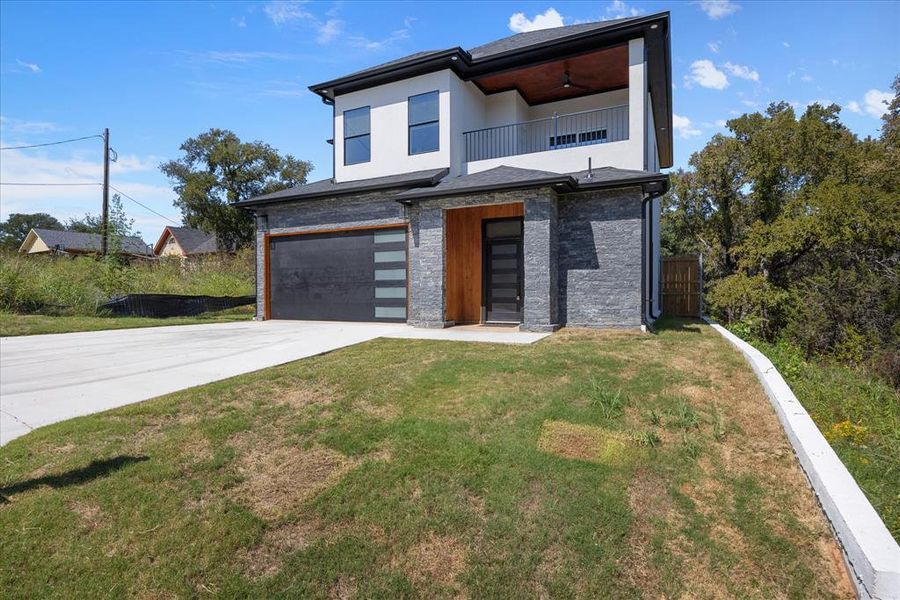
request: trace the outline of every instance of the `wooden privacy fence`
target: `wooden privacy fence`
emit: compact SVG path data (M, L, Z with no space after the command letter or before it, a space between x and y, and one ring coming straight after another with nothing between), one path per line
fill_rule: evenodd
M662 310L664 315L673 316L700 317L703 309L702 300L703 277L702 272L702 260L699 254L662 257Z

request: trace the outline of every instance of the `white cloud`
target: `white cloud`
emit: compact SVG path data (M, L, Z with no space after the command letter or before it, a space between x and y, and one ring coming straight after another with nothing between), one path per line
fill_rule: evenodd
M864 113L858 102L854 100L852 100L847 103L846 108L852 112L859 114Z
M550 28L563 26L563 18L557 10L551 7L543 13L537 14L534 18L529 19L521 11L510 16L508 24L509 29L516 33L526 32Z
M695 83L706 88L721 90L725 89L729 84L726 74L716 68L712 61L704 59L694 61L691 65L691 71L690 75L685 76L685 85L688 87Z
M889 103L893 100L894 94L875 89L871 89L864 94L864 110L871 116L878 118L882 117L887 111Z
M682 138L687 138L699 136L702 133L701 130L694 126L689 118L673 113L673 126L676 133Z
M352 36L348 37L348 42L355 47L373 51L381 50L397 42L409 38L409 33L407 29L400 29L394 31L387 37L380 40L373 40L363 36Z
M21 60L17 58L16 61L17 64L27 69L33 73L41 73L42 69L35 63L29 63Z
M707 43L707 45L711 52L718 54L720 50L720 42L716 41L712 41Z
M812 76L808 74L805 74L800 77L801 81L806 82L811 82L814 80L813 76Z
M231 21L233 23L239 28L246 28L247 25L245 16L241 16L240 18L232 18Z
M698 4L703 12L711 19L717 20L734 13L740 9L739 5L729 0L700 0L695 4Z
M723 119L719 119L714 122L715 126L718 127L723 128L727 127L727 121Z
M791 46L787 41L783 41L782 43L785 48L790 48Z
M290 54L262 51L208 51L200 53L189 53L188 55L192 61L226 64L247 64L262 61L283 61L298 60L297 56Z
M44 121L26 121L18 119L10 118L0 115L0 130L5 134L9 133L14 134L38 134L58 131L62 128L53 123Z
M759 106L758 102L751 100L744 99L740 102L745 106L746 106L750 108L756 108Z
M274 24L281 25L293 21L313 18L313 15L303 8L306 2L298 0L273 0L265 5L264 10L267 15Z
M644 12L643 10L629 6L622 0L614 0L606 9L606 19L617 19L638 16Z
M330 42L342 32L343 20L332 18L320 24L317 28L318 33L317 42L321 44L326 44Z
M75 154L63 157L54 157L38 151L6 151L0 164L0 180L8 182L50 183L99 182L103 179L99 145L95 152ZM86 213L98 214L101 202L101 189L99 185L84 186L0 186L0 218L5 219L12 212L48 212L62 221L81 217ZM180 218L172 203L175 194L169 186L146 182L148 177L162 178L156 169L160 159L152 156L120 155L118 161L111 164L111 184L160 213L166 215L179 222ZM148 212L128 199L122 198L127 215L135 219L137 228L143 233L146 240L154 241L163 226L170 223ZM0 144L8 145L4 139Z
M759 81L759 75L757 71L749 67L742 65L734 64L730 62L726 62L723 66L729 73L736 77L757 82Z

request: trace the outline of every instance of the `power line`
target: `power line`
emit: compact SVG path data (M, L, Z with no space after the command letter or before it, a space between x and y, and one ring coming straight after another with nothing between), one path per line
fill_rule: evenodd
M101 183L95 182L83 182L61 183L41 183L19 182L0 182L0 185L21 186L81 186L102 185Z
M74 142L94 138L102 138L102 135L91 135L82 137L39 144L25 145L0 148L0 150L9 150L24 149L56 145Z
M142 207L148 211L176 225L180 225L181 224L164 215L150 208L144 204L138 201L124 192L120 190L114 186L110 185L109 187L128 199Z

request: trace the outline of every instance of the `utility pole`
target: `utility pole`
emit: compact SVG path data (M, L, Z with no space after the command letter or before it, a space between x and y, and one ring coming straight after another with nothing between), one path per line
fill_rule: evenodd
M109 137L109 129L105 127L103 135L104 147L103 196L101 230L101 254L105 257L108 253L109 205L109 166L110 160Z

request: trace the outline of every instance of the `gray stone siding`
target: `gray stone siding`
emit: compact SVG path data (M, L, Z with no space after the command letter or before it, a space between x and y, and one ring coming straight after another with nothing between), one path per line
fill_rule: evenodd
M559 299L560 321L569 326L604 327L615 326L639 326L641 321L642 236L641 205L642 194L639 187L597 192L586 192L561 196L558 203L559 237Z
M524 279L523 320L522 329L529 331L552 331L559 327L558 312L558 221L557 198L554 192L547 190L546 194L525 200L523 241L524 253Z
M443 327L447 325L445 310L445 251L446 247L444 210L469 206L520 202L524 204L524 330L552 330L560 325L593 327L636 326L641 324L642 230L640 187L606 191L559 195L549 188L494 192L424 200L408 208L395 201L393 191L381 191L364 194L278 204L257 209L257 318L263 318L264 280L264 233L289 233L323 229L393 224L410 226L408 272L410 289L408 323L422 327Z
M546 205L555 203L555 193L549 188L493 192L423 200L410 209L410 227L412 232L409 251L409 267L411 271L411 298L409 323L416 326L429 327L441 327L453 324L446 320L445 307L445 283L444 268L446 242L443 210L478 205L524 203L527 217L529 203L537 203L534 207L541 207L536 214L538 220L542 219L546 210ZM535 273L541 272L537 262L549 260L549 255L543 252L543 259L539 256L531 257L532 263L536 268ZM540 321L549 324L551 320L549 314ZM547 290L543 295L549 300L551 292ZM542 270L549 273L551 268L549 264ZM528 285L529 274L526 268L526 289ZM529 259L526 245L526 264ZM540 289L537 283L532 289ZM528 303L527 291L524 303Z

